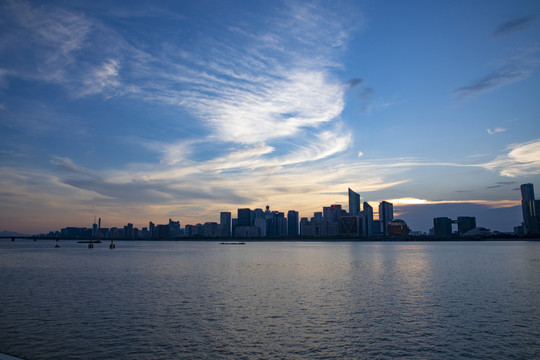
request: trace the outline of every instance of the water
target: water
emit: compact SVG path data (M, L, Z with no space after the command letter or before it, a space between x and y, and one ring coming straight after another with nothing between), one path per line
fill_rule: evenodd
M55 249L52 241L0 241L0 351L31 359L347 359L355 358L472 359L538 358L540 353L540 242L357 243L347 242L249 242L244 246L227 246L212 242L117 242L116 250L110 250L105 242L92 249L72 241L60 241L61 248Z

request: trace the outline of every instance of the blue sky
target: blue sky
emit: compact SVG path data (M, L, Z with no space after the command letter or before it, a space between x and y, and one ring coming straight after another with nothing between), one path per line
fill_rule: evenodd
M3 1L0 5L0 170L0 230L36 233L68 226L89 226L98 215L106 226L120 226L130 222L139 227L179 218L182 224L219 220L219 211L235 211L240 207L298 210L306 218L332 203L347 205L348 186L374 205L383 200L394 202L395 213L415 230L428 231L435 216L476 216L478 225L508 232L521 221L519 184L531 182L540 190L540 1L356 1L328 2L276 1L124 2L94 1Z

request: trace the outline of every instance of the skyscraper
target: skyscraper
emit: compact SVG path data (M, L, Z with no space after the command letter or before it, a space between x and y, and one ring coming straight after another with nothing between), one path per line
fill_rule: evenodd
M522 184L520 188L521 188L522 200L522 206L523 220L525 228L525 233L530 234L535 234L540 232L538 220L538 216L536 206L533 184Z
M349 210L349 215L352 216L359 216L360 212L360 195L349 188L348 189Z
M373 208L367 203L369 202L364 202L363 205L363 211L364 215L363 217L364 227L363 225L364 236L371 236L374 234L373 227Z
M382 231L385 236L388 235L387 229L387 225L393 220L393 204L385 201L382 201L379 205L379 219L381 222Z
M471 230L475 228L476 228L476 219L475 217L465 216L461 216L457 218L458 230L459 235L462 235Z
M452 234L452 221L450 218L446 217L439 217L433 219L434 223L434 235L439 236L451 236Z
M237 226L251 226L251 210L248 208L244 208L240 209L237 209L237 216L238 222Z
M297 211L291 210L287 213L288 232L287 233L288 236L298 236L299 232L298 233L299 214Z
M229 212L221 212L220 215L220 223L221 233L220 235L224 237L230 237L231 235L231 213Z

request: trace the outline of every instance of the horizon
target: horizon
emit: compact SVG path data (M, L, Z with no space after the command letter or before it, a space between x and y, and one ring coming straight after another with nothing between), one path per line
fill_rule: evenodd
M170 218L187 225L219 220L219 212L269 207L285 212L292 209L309 218L324 206L339 204L348 209L346 188L352 189L373 206L384 200L394 203L395 218L404 219L412 230L428 232L435 217L475 216L479 226L507 233L522 223L520 184L540 185L540 73L540 1L413 2L367 1L326 4L308 1L164 3L137 1L128 5L79 1L63 2L6 1L0 5L0 29L4 35L0 47L0 126L3 136L0 145L0 230L36 234L92 221L96 215L112 225L160 223Z

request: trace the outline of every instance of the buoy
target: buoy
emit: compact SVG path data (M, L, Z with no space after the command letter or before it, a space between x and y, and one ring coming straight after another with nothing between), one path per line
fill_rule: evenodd
M89 243L88 248L93 248L94 247L93 243Z

